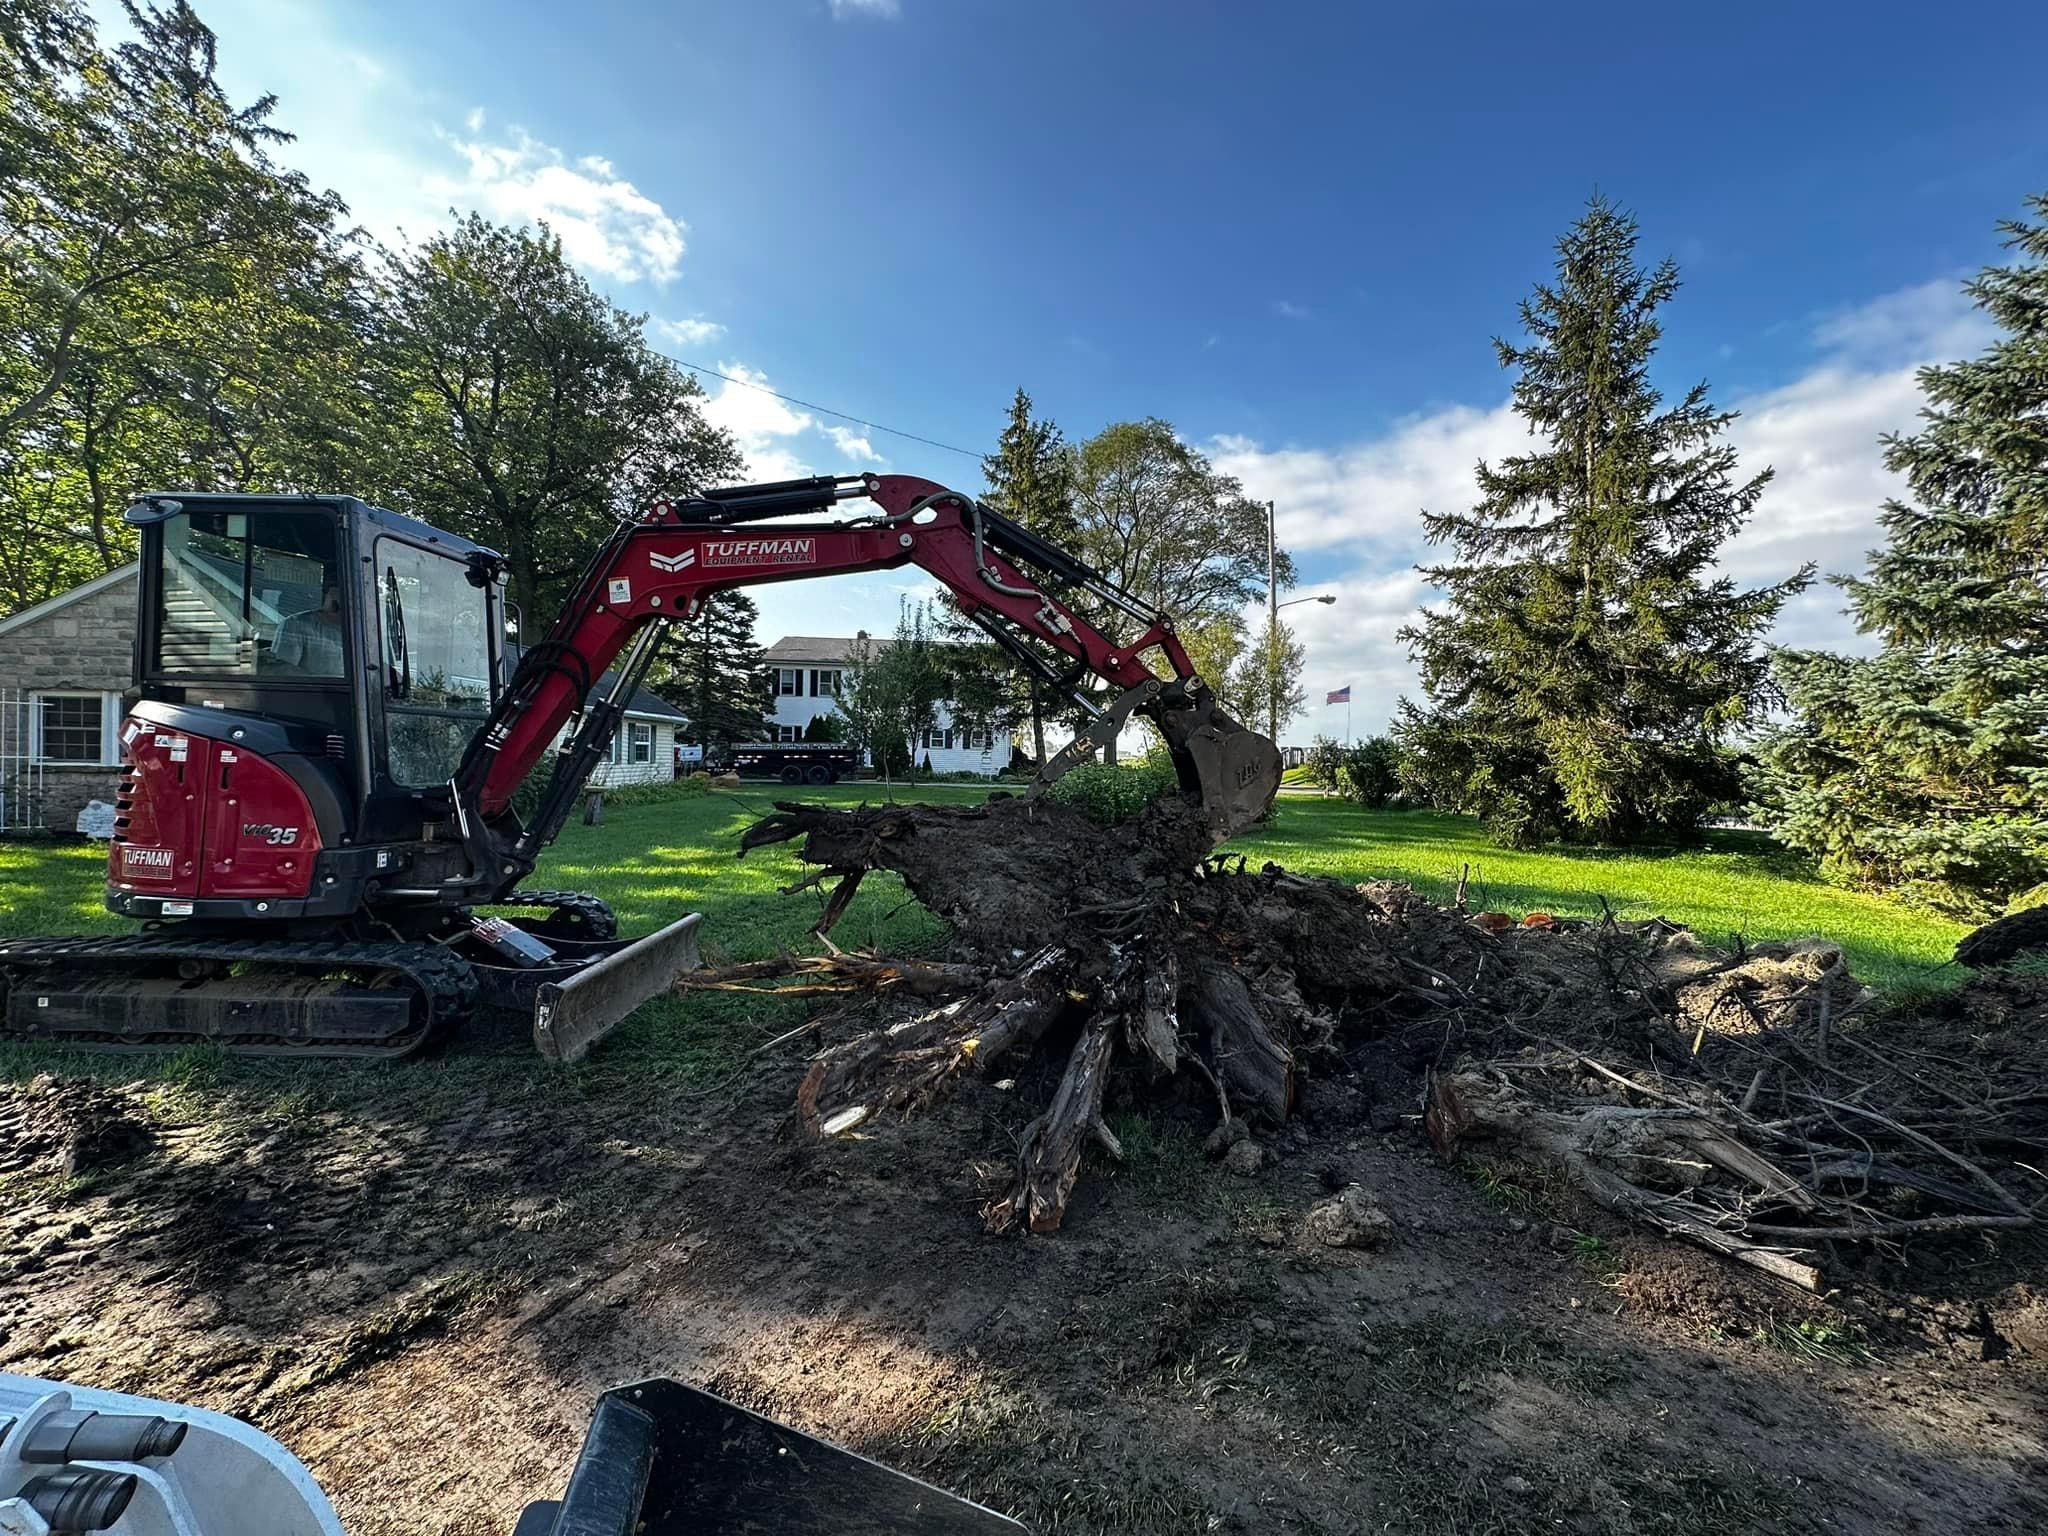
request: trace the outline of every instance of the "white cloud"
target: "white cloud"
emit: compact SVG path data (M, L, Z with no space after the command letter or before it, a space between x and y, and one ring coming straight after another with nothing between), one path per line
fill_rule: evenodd
M819 472L794 440L818 426L814 417L767 392L768 376L741 363L721 361L717 369L730 378L719 381L705 404L705 414L712 423L731 432L746 458L751 479L764 482L794 478Z
M824 429L850 472L857 467L872 465L886 465L887 461L876 451L867 435L859 430L844 425L828 425Z
M1335 449L1297 448L1265 449L1251 439L1231 435L1215 439L1210 450L1217 467L1240 478L1253 498L1274 501L1281 544L1296 551L1367 546L1394 555L1416 548L1421 510L1456 510L1472 502L1474 465L1481 459L1495 460L1521 450L1529 440L1520 420L1505 404L1488 410L1456 405L1401 420L1385 436Z
M1272 308L1275 314L1283 318L1297 320L1304 320L1311 317L1311 312L1307 307L1285 299L1278 299L1273 302Z
M1966 356L1981 350L1995 335L1995 326L1962 294L1960 277L1944 277L1888 294L1864 304L1822 315L1813 331L1816 346L1842 365L1884 369Z
M882 19L897 19L901 13L900 0L829 0L830 11L835 21L859 17Z
M1402 420L1382 436L1335 448L1265 447L1244 437L1220 437L1209 446L1217 465L1242 479L1250 495L1276 502L1280 540L1324 579L1305 579L1301 591L1335 591L1338 604L1298 606L1283 616L1305 643L1311 699L1353 682L1355 730L1377 730L1400 693L1415 693L1413 670L1394 634L1418 609L1427 590L1410 567L1426 554L1418 511L1464 508L1475 499L1474 464L1514 454L1529 443L1519 419L1505 403L1490 409L1454 405ZM1725 548L1723 566L1745 582L1780 580L1811 559L1826 573L1859 571L1865 551L1880 541L1876 513L1902 486L1882 464L1881 435L1913 430L1922 402L1914 373L1919 364L1971 354L1992 334L1952 280L1942 278L1827 315L1813 325L1817 362L1790 383L1731 402L1742 413L1730 432L1746 471L1775 468L1757 517ZM1819 582L1785 607L1773 638L1781 643L1852 650L1868 648L1844 614L1839 589ZM1289 739L1342 728L1341 707L1313 705Z
M483 138L481 112L470 113L471 138L448 137L448 143L467 166L464 176L429 175L427 189L457 206L475 207L516 224L544 221L560 238L568 258L594 273L624 281L647 279L663 284L675 277L686 247L684 225L627 179L605 157L589 153L571 162L560 149L540 141L515 125L496 143Z
M648 324L658 338L678 346L695 346L718 338L725 334L726 326L700 316L694 316L681 320L654 318Z

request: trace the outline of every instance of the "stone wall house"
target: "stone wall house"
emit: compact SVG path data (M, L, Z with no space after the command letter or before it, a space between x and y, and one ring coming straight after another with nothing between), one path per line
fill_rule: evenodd
M92 800L112 802L117 784L122 693L130 683L137 599L136 565L129 564L0 621L0 801L0 828L35 826L71 831L81 810Z

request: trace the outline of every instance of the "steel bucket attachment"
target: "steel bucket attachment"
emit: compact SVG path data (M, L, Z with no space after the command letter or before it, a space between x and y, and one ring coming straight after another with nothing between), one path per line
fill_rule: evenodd
M528 1505L513 1536L844 1536L1022 1536L1022 1525L866 1459L671 1379L654 1379L614 1389L601 1397L563 1499Z
M1190 690L1188 708L1161 710L1157 718L1185 791L1198 795L1216 843L1221 843L1253 826L1267 812L1281 783L1282 761L1275 743L1245 727L1216 706L1213 695L1203 688Z
M703 914L693 913L650 935L616 948L558 980L543 980L535 990L533 1004L533 1038L538 1051L552 1062L571 1063L579 1060L645 1001L668 990L678 976L701 965L696 937Z

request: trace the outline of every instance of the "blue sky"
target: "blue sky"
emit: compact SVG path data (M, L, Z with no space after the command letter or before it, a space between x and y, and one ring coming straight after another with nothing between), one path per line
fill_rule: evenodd
M1513 449L1519 437L1488 342L1548 265L1551 244L1596 186L1640 215L1647 256L1676 256L1687 284L1668 316L1662 375L1671 388L1705 376L1737 408L1746 465L1779 469L1758 522L1727 554L1739 575L1771 577L1809 557L1853 568L1887 490L1875 437L1913 422L1912 365L1972 350L1986 337L1955 285L1998 251L1994 223L2048 183L2048 93L2033 88L2048 41L2048 5L1654 7L963 0L590 0L575 6L448 0L432 6L305 0L197 0L235 91L275 90L294 159L382 238L429 233L453 207L554 223L577 261L681 358L952 444L981 449L1019 383L1076 438L1118 418L1160 414L1279 507L1281 536L1300 556L1306 589L1338 592L1338 604L1297 609L1314 692L1353 682L1358 728L1377 725L1410 675L1391 634L1418 603L1416 509L1468 502L1472 461ZM857 428L712 379L713 407L764 476L876 465L979 485L972 459ZM765 635L888 627L904 581L877 576L762 593ZM1787 613L1785 639L1848 644L1831 588ZM1291 735L1339 722L1314 709Z

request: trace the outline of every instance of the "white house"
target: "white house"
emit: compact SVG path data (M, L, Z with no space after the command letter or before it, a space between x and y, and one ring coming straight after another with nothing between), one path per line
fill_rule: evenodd
M686 715L646 689L639 688L628 701L623 720L610 745L607 757L596 765L588 782L595 788L668 781L676 777L677 743ZM615 674L606 673L591 690L589 698L601 700L608 697L617 680Z
M773 643L764 653L774 696L770 722L778 742L799 741L814 718L838 713L836 704L850 657L866 637L788 636ZM937 710L936 723L912 748L920 765L928 756L934 773L967 772L993 776L1008 765L1010 742L996 739L987 731L955 727L943 702Z

